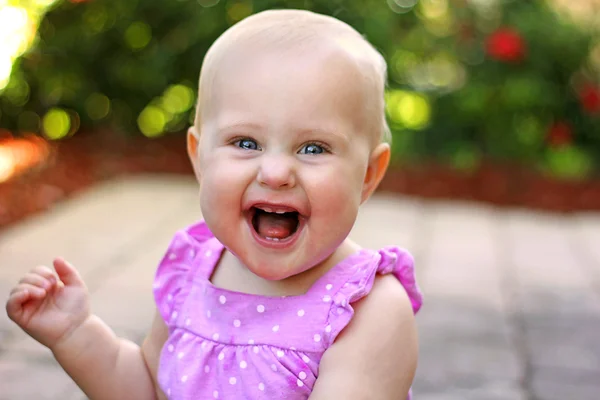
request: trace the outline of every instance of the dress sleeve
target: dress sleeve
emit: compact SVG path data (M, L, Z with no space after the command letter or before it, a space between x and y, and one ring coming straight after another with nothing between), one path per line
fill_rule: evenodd
M417 313L421 307L423 300L422 294L416 282L414 264L414 260L410 253L400 248L389 246L372 253L360 262L352 267L354 271L333 296L329 313L327 330L329 343L332 344L341 331L347 326L354 314L353 304L368 295L372 288L377 274L393 274L405 289L411 302L413 312Z
M408 251L395 247L387 247L380 250L381 259L378 266L378 274L385 274L392 273L400 282L406 291L410 299L414 313L416 314L422 306L423 300L423 296L421 291L416 282L416 277L414 263L414 259Z
M201 222L177 233L174 236L157 268L153 285L153 293L157 308L167 326L172 326L177 319L179 311L189 292L194 273L198 266L196 262L196 255L202 250L204 242L212 237L205 224Z

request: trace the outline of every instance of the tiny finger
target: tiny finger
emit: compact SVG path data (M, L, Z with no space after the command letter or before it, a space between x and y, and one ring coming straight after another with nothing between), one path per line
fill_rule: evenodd
M35 268L30 272L40 275L49 280L52 281L52 280L57 281L58 279L56 274L51 268L42 265Z
M25 284L30 284L41 288L48 289L52 287L53 283L50 279L36 273L27 273L20 281L20 283Z
M17 285L15 286L11 289L11 290L9 294L9 296L11 296L15 293L20 291L23 289L19 286L21 285Z
M22 287L15 287L11 292L9 296L9 302L22 300L28 297L30 294L28 290Z
M62 281L65 285L70 286L80 286L85 287L85 284L76 268L71 264L65 260L61 258L56 258L53 263L55 269L57 274L58 279Z
M38 299L45 297L47 293L47 291L43 288L33 285L26 283L22 283L17 286L17 289L14 294L21 291L25 291L29 293L30 297Z
M6 304L6 310L9 316L13 316L17 314L21 308L22 304L26 302L29 299L30 295L29 291L25 289L26 290L20 290L15 292L10 295L8 300Z

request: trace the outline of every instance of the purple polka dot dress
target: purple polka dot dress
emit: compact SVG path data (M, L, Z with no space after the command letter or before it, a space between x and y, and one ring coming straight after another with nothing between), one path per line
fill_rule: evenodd
M176 400L221 399L308 399L318 376L320 358L354 315L352 304L367 295L372 287L376 274L394 274L405 288L411 300L414 312L419 310L423 298L416 284L412 257L405 251L395 247L388 247L378 251L362 250L340 262L318 280L306 294L298 296L272 297L245 294L214 287L209 279L224 249L205 224L201 222L177 233L158 268L154 284L154 293L157 306L169 329L169 336L161 352L158 374L159 384L168 398Z

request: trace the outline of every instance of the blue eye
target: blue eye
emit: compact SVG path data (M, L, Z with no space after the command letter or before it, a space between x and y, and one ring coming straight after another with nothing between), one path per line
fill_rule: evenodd
M242 139L235 142L235 144L239 147L246 150L258 150L259 148L258 144L254 140L250 139Z
M306 145L300 150L300 154L306 154L315 155L324 153L326 151L323 146L314 143L310 143Z

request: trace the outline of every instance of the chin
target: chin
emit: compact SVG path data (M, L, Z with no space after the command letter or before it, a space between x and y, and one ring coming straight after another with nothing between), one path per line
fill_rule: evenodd
M256 268L248 267L251 272L262 279L269 281L282 281L296 274L287 271L283 271L279 268L273 267L275 268L264 267L266 266L262 265Z
M263 279L271 281L281 281L303 272L309 268L302 268L303 263L292 254L278 254L253 251L251 256L247 257L239 257L240 261L255 275Z

